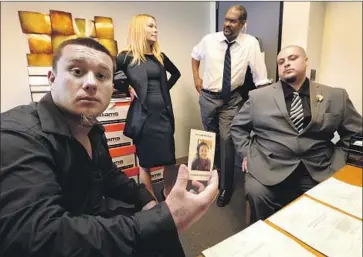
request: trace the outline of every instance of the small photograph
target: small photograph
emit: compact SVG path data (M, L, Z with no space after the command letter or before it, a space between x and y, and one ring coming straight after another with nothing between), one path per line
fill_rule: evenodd
M202 140L198 139L197 147L196 152L191 168L192 170L209 171L211 170L212 164L210 159L208 155L212 146L212 142L209 140Z
M215 133L199 130L192 129L190 136L189 152L188 159L188 166L190 173L189 179L194 180L198 180L205 181L209 179L210 175L210 171L212 170L213 166L215 150Z

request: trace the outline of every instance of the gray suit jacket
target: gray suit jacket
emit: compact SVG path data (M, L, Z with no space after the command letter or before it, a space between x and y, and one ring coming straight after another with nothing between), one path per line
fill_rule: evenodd
M301 161L306 165L307 170L314 180L321 182L346 164L346 154L342 147L348 147L350 136L358 132L362 133L362 117L355 109L351 102L345 89L325 86L310 81L310 89L311 121L305 129L300 133L295 128L288 113L281 83L279 82L260 89L251 91L249 100L243 106L232 122L231 133L236 149L242 157L247 156L247 162L248 172L264 185L275 185L286 179L297 167ZM340 140L335 146L331 141L336 130L340 136ZM323 99L320 103L315 97L322 94Z

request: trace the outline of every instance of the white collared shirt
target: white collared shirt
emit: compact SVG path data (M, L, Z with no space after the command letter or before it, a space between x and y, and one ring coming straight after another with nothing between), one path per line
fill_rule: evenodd
M252 73L253 80L256 86L267 84L271 81L267 78L267 69L261 52L258 40L254 37L250 35L240 33L235 42L230 48L231 58L231 90L243 85L247 68L249 65ZM220 92L222 88L224 63L225 54L227 47L226 38L222 32L217 32L204 36L202 39L193 49L191 54L192 58L199 61L204 60L203 88L215 92Z

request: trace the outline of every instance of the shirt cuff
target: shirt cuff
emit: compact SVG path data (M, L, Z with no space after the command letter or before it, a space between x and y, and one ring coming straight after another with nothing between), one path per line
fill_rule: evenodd
M161 202L150 210L139 212L135 214L136 221L137 221L140 229L139 233L140 232L136 242L137 246L136 245L135 249L141 249L142 252L141 255L144 253L151 256L151 253L157 253L164 252L170 250L176 253L177 256L184 256L184 252L182 248L174 221L169 209L165 202ZM140 253L138 250L137 257Z
M272 79L264 79L257 82L259 83L256 83L256 87L262 86L265 85L272 84Z
M192 52L191 55L192 58L196 60L200 61L201 59L200 55L196 54L198 53Z

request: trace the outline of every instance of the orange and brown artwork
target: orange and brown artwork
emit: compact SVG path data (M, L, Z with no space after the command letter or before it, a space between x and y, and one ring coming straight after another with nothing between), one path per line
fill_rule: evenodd
M50 18L52 30L52 35L57 35L70 36L75 34L74 32L72 14L67 12L51 10L50 13Z
M114 36L113 23L111 18L105 17L95 16L95 25L97 37L101 39L114 39Z
M79 36L83 36L96 38L97 37L96 35L95 24L93 20L82 19L80 18L76 18L74 19L75 25L75 34Z
M22 30L23 33L28 34L42 34L51 35L52 31L51 27L50 18L48 14L44 14L36 12L20 11L17 13L19 14L19 18Z
M29 53L26 54L28 66L45 67L51 66L53 54L59 45L65 40L70 37L78 36L83 37L92 37L97 40L109 50L114 57L118 54L117 41L114 40L114 31L112 18L109 17L95 16L94 20L90 20L81 18L73 18L71 13L63 11L51 10L49 14L39 13L40 12L18 11L22 32L27 35L29 49Z

